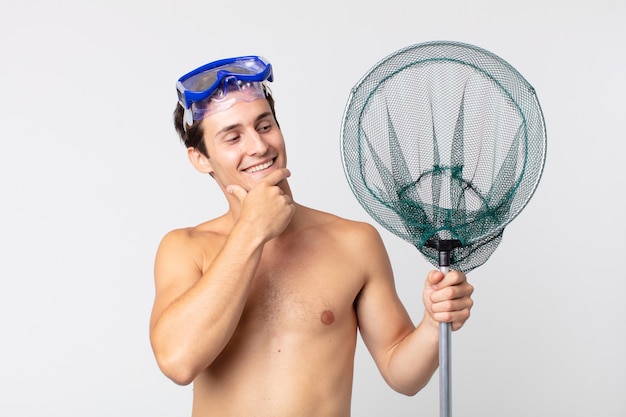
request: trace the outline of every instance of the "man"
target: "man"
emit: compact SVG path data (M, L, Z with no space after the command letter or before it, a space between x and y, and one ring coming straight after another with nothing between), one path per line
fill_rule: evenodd
M211 175L225 195L230 209L223 215L194 227L171 231L162 240L155 259L156 295L150 324L151 342L160 369L177 384L194 383L192 416L349 417L357 328L386 382L397 391L412 396L428 382L438 365L438 321L450 322L453 330L459 329L470 315L472 287L461 272L429 272L423 289L424 317L416 328L396 294L389 258L377 230L369 224L347 220L294 203L289 184L285 143L274 113L274 102L266 83L272 80L271 66L260 57L242 57L213 62L182 77L178 84L179 100L175 114L175 126L187 148L189 160L198 171Z

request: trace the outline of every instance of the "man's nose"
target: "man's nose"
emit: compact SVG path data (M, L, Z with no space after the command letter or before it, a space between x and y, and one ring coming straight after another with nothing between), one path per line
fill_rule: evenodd
M252 155L261 155L265 154L269 147L267 143L263 137L256 130L252 130L248 135L246 142L247 152Z

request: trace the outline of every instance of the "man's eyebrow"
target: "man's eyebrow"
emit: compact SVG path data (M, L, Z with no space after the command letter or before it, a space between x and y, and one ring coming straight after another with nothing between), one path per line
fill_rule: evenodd
M268 112L261 113L255 120L255 122L257 122L269 116L273 116L273 115L271 111L266 111Z
M215 137L217 137L220 135L228 132L242 126L241 122L236 124L226 126L218 131L217 133L216 131ZM260 114L255 118L255 123L269 116L273 116L271 111L267 111Z
M232 124L234 125L230 125L226 126L218 131L215 135L216 138L222 134L226 133L237 128L241 126L241 124Z

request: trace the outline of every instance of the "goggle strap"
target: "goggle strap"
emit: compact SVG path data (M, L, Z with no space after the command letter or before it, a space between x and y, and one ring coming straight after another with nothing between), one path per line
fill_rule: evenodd
M186 108L184 109L183 122L183 127L185 132L187 132L187 126L191 127L193 124L193 116L191 108Z

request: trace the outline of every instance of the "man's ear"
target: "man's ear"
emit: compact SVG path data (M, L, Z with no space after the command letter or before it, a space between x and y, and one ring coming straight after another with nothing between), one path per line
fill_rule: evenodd
M201 152L194 148L190 146L187 150L188 159L194 167L197 170L202 173L207 173L212 175L213 171L211 163L209 158Z

